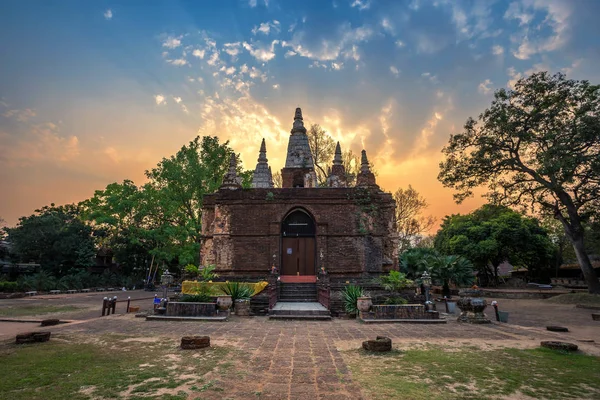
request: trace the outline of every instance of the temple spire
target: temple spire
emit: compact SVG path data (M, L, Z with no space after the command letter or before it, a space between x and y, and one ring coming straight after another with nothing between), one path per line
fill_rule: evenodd
M361 150L361 166L360 171L357 177L357 186L377 186L376 183L375 176L370 169L370 165L365 150Z
M259 152L258 162L254 171L252 183L252 188L272 188L273 184L271 170L268 164L268 160L266 156L266 147L265 140L263 137Z
M342 154L340 144L341 143L337 142L333 164L331 168L328 173L327 182L327 187L347 187L347 180L345 168L343 164Z
M297 107L295 113L293 127L291 131L292 135L293 134L297 133L306 134L306 129L304 126L302 112L300 107Z
M335 150L335 154L333 162L333 165L342 165L343 161L342 160L342 154L340 144L338 140Z
M232 153L230 159L228 172L224 175L223 181L219 189L224 189L235 190L241 188L241 178L237 176L237 160L235 154L236 153Z

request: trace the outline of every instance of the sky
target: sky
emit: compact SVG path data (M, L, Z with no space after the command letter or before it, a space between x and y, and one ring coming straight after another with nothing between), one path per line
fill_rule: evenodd
M426 212L440 219L449 214L470 212L484 202L479 196L456 206L451 191L437 181L441 151L452 133L459 132L468 117L476 117L492 102L494 90L513 85L520 78L537 71L564 72L570 78L600 83L600 1L594 0L430 0L329 0L307 1L269 0L231 0L209 1L157 0L99 1L3 0L0 5L0 217L10 226L43 205L80 202L108 184L128 179L143 185L145 172L199 135L217 135L241 154L244 168L254 169L262 137L266 139L267 156L274 171L283 167L295 107L302 107L305 124L319 123L343 148L358 153L364 148L377 169L379 186L390 192L412 185L431 204Z

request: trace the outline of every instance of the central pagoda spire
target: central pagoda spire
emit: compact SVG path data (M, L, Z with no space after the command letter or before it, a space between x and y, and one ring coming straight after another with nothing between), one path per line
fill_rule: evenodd
M316 175L314 169L314 162L308 139L307 132L303 122L302 109L296 107L293 125L289 139L285 166L282 170L283 187L316 187Z

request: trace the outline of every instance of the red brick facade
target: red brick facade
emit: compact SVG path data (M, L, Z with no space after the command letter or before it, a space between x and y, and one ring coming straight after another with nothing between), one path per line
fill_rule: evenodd
M269 274L273 265L279 269L281 265L282 221L294 209L302 209L312 217L316 225L316 250L315 255L317 271L324 267L330 277L365 277L397 268L397 256L395 202L390 194L382 192L376 186L351 188L262 188L230 190L224 189L205 197L202 212L203 243L201 249L201 265L216 264L216 272L223 276L262 277Z

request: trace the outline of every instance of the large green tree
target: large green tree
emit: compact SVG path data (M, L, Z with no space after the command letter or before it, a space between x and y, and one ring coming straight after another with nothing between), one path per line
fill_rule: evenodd
M147 218L142 209L145 193L130 180L126 180L121 183L111 183L103 190L97 190L93 197L80 203L84 217L93 227L97 245L111 249L124 275L130 275L136 271L141 272L147 268L150 257L150 251L155 247L155 243L147 240L146 229Z
M445 218L434 240L435 248L442 253L448 255L460 255L471 261L480 273L480 278L483 283L497 282L497 267L505 261L517 266L527 267L532 276L539 277L552 263L555 249L545 229L541 227L537 219L526 217L507 207L487 204L467 215L453 215Z
M189 263L197 263L201 233L201 212L204 195L215 192L219 187L229 167L230 156L235 153L228 142L220 144L218 137L205 136L196 138L183 147L174 155L169 158L164 158L154 169L145 172L149 181L143 188L144 193L141 211L145 216L147 238L159 244L150 252L161 260L169 262L177 260L179 265L185 265ZM251 187L252 171L244 171L238 162L237 171L242 180L242 187Z
M600 86L584 81L569 80L562 74L551 75L546 72L540 72L519 80L512 90L501 89L495 92L495 98L490 107L480 115L478 121L469 117L462 133L452 135L448 144L443 150L446 159L440 164L439 180L446 186L455 188L458 192L455 197L459 202L471 195L474 188L487 184L491 198L508 205L529 207L530 211L550 214L560 221L573 247L590 293L600 293L600 283L586 251L584 222L600 210Z
M11 252L18 261L25 262L35 262L41 265L42 269L58 277L70 272L74 269L81 269L93 265L95 252L94 244L91 227L85 224L80 218L79 208L75 205L56 206L52 204L36 211L33 215L26 217L21 217L15 228L6 228L8 235L7 239L11 244Z

